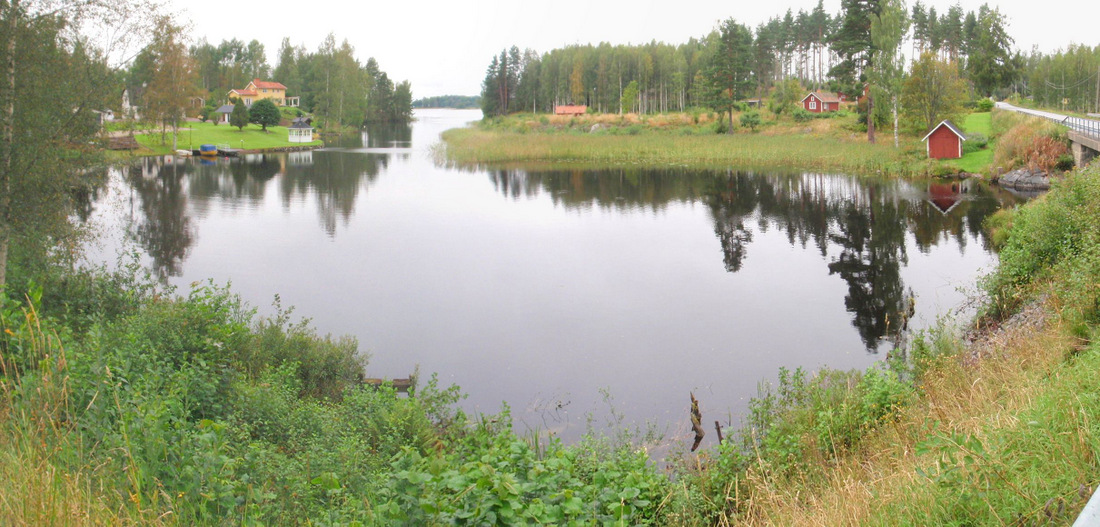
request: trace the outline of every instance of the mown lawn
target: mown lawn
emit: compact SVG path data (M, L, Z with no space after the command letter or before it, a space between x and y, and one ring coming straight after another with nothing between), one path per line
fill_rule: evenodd
M993 146L991 142L986 148L963 154L963 158L946 162L962 171L970 173L985 173L993 161ZM968 135L981 134L988 138L992 135L991 112L982 112L967 115L962 124L963 131Z
M289 143L287 127L277 126L271 127L265 132L257 125L248 125L243 130L224 124L216 125L212 122L202 123L188 123L187 129L181 129L177 141L177 149L198 149L201 144L228 144L231 148L248 149L264 149L294 146L319 146L323 142L317 141L309 143ZM156 153L171 153L172 141L170 133L163 141L160 133L156 132L136 135L138 143L152 150Z
M992 133L991 121L992 112L981 112L967 115L962 124L963 130L968 134L979 133L988 136Z

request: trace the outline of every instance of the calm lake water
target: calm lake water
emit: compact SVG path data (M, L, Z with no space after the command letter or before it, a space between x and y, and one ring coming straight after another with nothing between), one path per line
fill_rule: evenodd
M369 377L406 377L415 367L463 387L469 411L495 413L507 402L519 427L552 432L568 440L615 423L641 426L652 422L673 441L689 438L689 391L700 399L704 422L738 423L760 382L774 379L779 368L863 368L884 358L912 297L916 304L911 326L924 327L963 304L976 278L996 262L980 226L984 218L1017 198L975 182L878 182L844 175L759 173L730 170L633 169L594 171L461 170L437 166L430 153L441 132L481 117L478 111L418 110L413 126L374 130L319 151L214 161L150 159L114 176L93 206L89 220L105 234L91 257L111 262L120 251L134 250L167 281L185 289L194 281L232 282L232 289L266 314L276 293L324 333L355 335L369 356Z

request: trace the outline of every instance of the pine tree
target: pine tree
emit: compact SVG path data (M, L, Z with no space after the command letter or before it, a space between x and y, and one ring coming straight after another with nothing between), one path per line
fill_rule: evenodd
M236 101L233 110L230 115L229 120L229 125L236 127L243 132L243 128L249 124L250 120L249 111L245 104L240 101Z
M731 18L723 22L719 29L716 41L711 44L715 47L708 70L708 79L710 86L710 106L720 112L727 112L729 121L728 130L734 132L732 113L736 102L746 96L752 84L752 49L753 37L751 31Z

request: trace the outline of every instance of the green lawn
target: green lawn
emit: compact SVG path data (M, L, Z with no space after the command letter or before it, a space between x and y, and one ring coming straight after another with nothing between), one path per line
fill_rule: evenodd
M987 171L993 160L993 146L991 142L986 148L965 154L962 158L945 162L965 172L982 174ZM963 131L967 134L981 134L989 138L992 132L991 123L991 112L982 112L967 115L962 124Z
M992 112L982 112L980 113L972 113L967 116L962 124L963 131L968 134L979 133L989 137L991 134L991 120Z
M250 125L241 130L226 124L200 123L187 123L187 129L181 129L177 141L177 149L198 149L201 144L228 144L231 148L248 149L266 149L293 146L319 146L323 142L317 141L309 143L289 143L287 128L279 126L269 127L266 133L257 125ZM163 143L160 133L136 135L138 143L158 153L171 153L171 133Z

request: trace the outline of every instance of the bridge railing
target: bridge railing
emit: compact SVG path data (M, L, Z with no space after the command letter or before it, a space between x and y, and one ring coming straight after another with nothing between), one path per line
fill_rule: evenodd
M1093 120L1081 118L1077 117L1068 116L1060 122L1064 125L1071 129L1090 136L1100 138L1100 122Z

